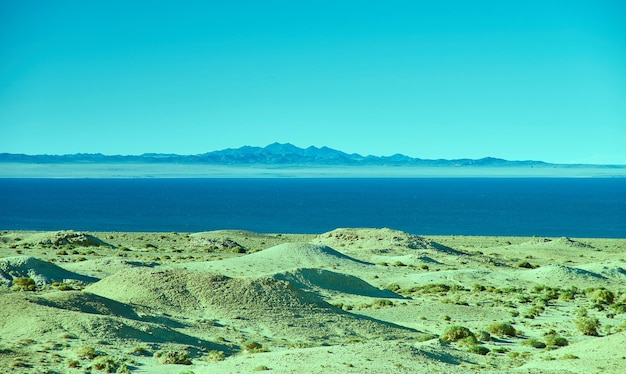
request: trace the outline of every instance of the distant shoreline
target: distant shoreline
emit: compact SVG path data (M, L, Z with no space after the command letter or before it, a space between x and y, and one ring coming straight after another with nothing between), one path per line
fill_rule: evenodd
M507 178L626 178L626 166L579 166L573 167L553 166L504 167L490 166L461 166L457 167L439 166L318 166L286 165L275 166L259 165L234 166L191 164L115 163L81 164L73 163L37 163L3 162L0 166L0 178L462 178L466 177Z

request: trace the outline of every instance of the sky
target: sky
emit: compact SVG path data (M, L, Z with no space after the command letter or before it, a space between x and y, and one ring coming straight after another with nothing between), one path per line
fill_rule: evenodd
M383 1L237 1L1 0L0 5L0 153L51 154L92 153L117 154L167 153L194 154L246 145L263 146L275 142L331 147L345 152L381 156L399 153L425 159L498 157L513 160L540 160L549 162L626 164L626 2L621 0L463 1L441 0Z

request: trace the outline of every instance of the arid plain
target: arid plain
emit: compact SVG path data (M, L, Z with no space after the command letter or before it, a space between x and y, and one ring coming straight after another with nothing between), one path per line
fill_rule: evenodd
M219 231L192 233L55 232L5 231L0 234L0 371L20 373L244 373L267 370L278 373L504 372L519 373L621 373L626 371L626 239L598 239L517 237L419 236L390 229L344 228L317 235L261 234L243 231Z

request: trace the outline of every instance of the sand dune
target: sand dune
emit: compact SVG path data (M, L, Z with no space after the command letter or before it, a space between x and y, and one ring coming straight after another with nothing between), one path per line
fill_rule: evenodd
M625 239L520 238L506 237L424 237L390 229L344 228L317 235L260 234L236 230L195 233L105 233L4 231L0 235L0 372L55 372L220 373L245 373L255 371L326 373L330 372L553 373L626 373L623 349L626 338ZM476 337L456 341L446 337L450 328L468 328ZM493 330L493 324L510 324L516 333L504 336Z
M309 243L285 243L245 256L219 261L201 262L181 264L180 266L189 269L212 271L233 276L247 276L272 275L281 272L303 268L319 268L328 269L341 268L343 272L353 272L357 273L374 268L373 264L350 257L326 246Z
M304 268L283 273L275 274L274 278L286 281L301 289L322 292L333 292L379 298L403 298L389 290L377 288L357 277L353 276L321 269Z
M32 278L36 284L40 286L54 282L74 281L91 282L97 281L97 278L90 277L66 270L54 264L35 258L27 256L12 256L10 257L0 258L0 282L11 286L16 278Z

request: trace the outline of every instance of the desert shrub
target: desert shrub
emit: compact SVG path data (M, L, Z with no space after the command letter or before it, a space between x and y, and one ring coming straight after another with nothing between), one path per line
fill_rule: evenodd
M566 338L560 336L554 331L550 331L544 335L544 340L547 345L552 346L562 347L568 345L568 342Z
M126 365L126 364L117 359L107 356L98 357L94 362L92 366L94 369L102 371L106 373L131 373Z
M559 300L564 301L571 301L575 299L575 293L571 291L567 290L566 291L562 291L559 295Z
M575 359L579 359L579 357L575 355L571 354L566 354L561 357L562 360Z
M14 278L12 281L14 287L20 290L25 291L35 291L36 288L36 284L33 278Z
M418 341L419 342L424 342L432 340L438 338L438 335L432 334L426 334L421 336L417 339Z
M481 355L486 355L491 351L486 347L478 345L472 345L474 346L470 346L467 350L469 352Z
M489 325L486 330L490 333L495 335L502 336L507 336L512 337L516 336L517 332L513 326L509 323L494 323L496 324Z
M255 366L254 371L266 371L271 369L265 365L261 365L256 367Z
M538 316L543 312L545 311L545 307L544 307L540 305L535 305L528 310L524 316L525 318L529 318L533 319Z
M620 303L615 303L610 305L610 306L608 307L612 309L614 313L618 314L622 314L626 313L626 303L618 302Z
M239 246L235 246L237 247L232 248L232 252L236 254L242 254L246 253L246 249Z
M479 340L477 339L475 335L471 335L467 337L459 340L458 341L459 346L463 347L467 347L480 344L479 343Z
M536 267L527 261L521 261L523 262L519 262L516 266L522 268L534 269Z
M378 299L371 305L376 309L378 309L383 307L394 306L394 304L392 301L385 299Z
M147 356L151 355L151 352L147 349L143 347L139 346L134 348L131 354L137 356Z
M528 339L522 342L522 345L527 346L533 347L534 348L541 349L546 348L546 344L543 342L537 339L533 338L529 339Z
M225 359L225 353L222 351L214 350L210 350L204 358L207 362L221 361Z
M191 365L192 363L188 352L174 351L159 351L154 354L160 364L176 364Z
M600 327L600 323L598 319L590 317L585 317L581 316L575 320L575 324L579 331L581 331L584 335L591 336L598 336L598 330Z
M386 289L393 292L399 291L401 287L400 286L400 285L396 283L392 283L387 286Z
M436 293L446 293L450 290L450 286L449 286L445 284L426 284L428 285L414 287L410 289L410 292L418 292L423 294Z
M455 342L468 337L471 336L475 337L473 333L467 328L462 326L458 326L450 326L446 328L441 336L441 340L447 343L451 342Z
M500 354L506 353L510 351L510 349L505 347L496 347L491 350L496 353L502 353Z
M473 284L472 287L472 291L477 292L481 292L486 290L486 287L482 286L484 285L477 284Z
M92 359L96 357L97 353L94 347L85 345L84 345L80 347L79 347L77 352L77 356L81 358L85 358Z
M450 287L450 291L459 292L470 291L461 285L456 284L451 286Z
M74 360L70 359L67 363L68 368L79 368L80 366L80 362L78 360Z
M246 350L250 352L262 352L263 350L263 348L261 344L255 341L248 341L244 343L243 346L245 349Z
M489 332L482 330L477 333L476 332L476 337L481 341L486 342L491 341L491 336Z
M615 294L609 290L605 289L599 289L592 293L591 299L595 301L602 304L611 304L613 303L615 298Z
M66 283L60 283L58 287L56 288L60 291L67 291L74 290L74 289L70 284Z

